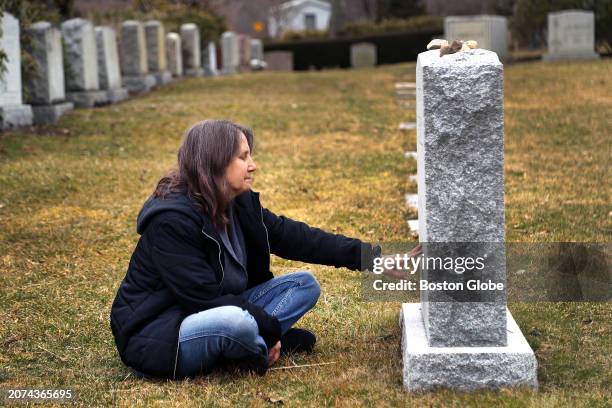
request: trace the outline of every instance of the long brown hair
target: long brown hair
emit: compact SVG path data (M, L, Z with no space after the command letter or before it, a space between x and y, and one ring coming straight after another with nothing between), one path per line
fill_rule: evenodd
M205 120L194 125L186 132L178 152L178 166L170 171L160 179L153 194L154 197L165 198L169 195L179 193L186 194L194 199L202 211L208 214L217 228L228 224L227 210L230 200L229 192L225 177L225 171L231 160L238 152L240 146L241 134L245 135L250 149L253 150L253 140L254 136L252 130L244 126L225 120Z

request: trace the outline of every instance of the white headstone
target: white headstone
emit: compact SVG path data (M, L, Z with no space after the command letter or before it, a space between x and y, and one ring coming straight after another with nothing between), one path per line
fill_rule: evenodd
M20 38L19 23L17 19L9 13L4 12L2 19L2 35L0 38L0 48L5 51L6 56L5 65L6 71L0 75L0 123L2 129L20 126L26 126L32 124L32 112L29 105L22 105L22 90L21 71L20 48Z
M181 24L180 30L182 49L183 68L184 68L185 75L194 76L199 76L203 75L203 70L201 66L201 58L200 54L201 50L199 29L197 25L192 23Z
M96 45L93 25L88 21L80 18L76 18L65 21L61 26L61 29L64 41L64 59L66 90L78 92L81 91L94 91L99 89L98 69Z
M503 59L507 54L508 50L507 39L507 18L502 16L492 15L476 15L472 16L449 16L444 19L444 37L450 43L454 40L477 40L479 48L489 50L497 53L499 57Z
M250 43L251 45L251 59L254 60L263 61L264 59L263 43L261 39L251 39Z
M183 76L182 48L181 43L181 38L179 34L173 32L169 32L166 37L166 49L167 55L168 67L171 73L174 77Z
M122 23L121 28L121 70L123 75L142 75L148 73L148 63L145 40L144 28L141 22L134 20L127 20Z
M95 28L98 58L99 80L101 89L116 89L121 87L121 75L120 71L116 37L114 30L110 27L104 26L99 26Z
M165 41L165 32L163 24L159 21L154 20L144 23L147 51L149 73L166 71L167 64L166 64Z
M354 68L358 68L375 67L377 64L377 49L375 44L369 43L357 43L352 45L351 44L350 52L351 66Z
M213 76L218 75L218 71L216 50L216 46L214 42L209 42L204 50L203 59L204 60L203 64L206 76L207 75Z
M547 22L548 20L548 53L544 56L544 60L573 59L595 59L600 57L595 51L595 17L593 11L577 10L566 10L561 12L548 13Z
M229 31L223 33L221 37L222 65L222 70L223 74L233 74L237 72L239 68L240 62L240 56L238 36L233 32Z
M65 100L65 90L63 61L61 35L58 29L53 27L49 22L37 22L27 29L30 39L28 50L36 63L36 70L30 77L26 79L26 86L28 90L28 102L35 104L50 104Z

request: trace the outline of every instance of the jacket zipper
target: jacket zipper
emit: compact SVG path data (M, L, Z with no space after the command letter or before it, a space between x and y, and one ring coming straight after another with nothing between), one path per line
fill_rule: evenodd
M218 258L222 273L222 279L220 284L222 284L224 277L224 270L221 259L221 247L219 243L219 242L209 235L202 229L202 231L203 235L204 235L212 240L217 244L218 248ZM175 359L174 372L173 376L176 380L176 373L180 343L180 331L179 334L179 339L177 339L177 343Z

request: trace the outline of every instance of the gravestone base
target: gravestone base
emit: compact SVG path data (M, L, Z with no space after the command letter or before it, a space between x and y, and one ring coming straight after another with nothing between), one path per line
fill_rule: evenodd
M122 77L122 81L125 88L131 93L136 93L147 92L156 86L157 82L154 76L150 74L143 75L125 75Z
M4 106L0 106L0 129L4 130L7 129L25 126L32 126L33 117L32 110L30 105L6 105Z
M90 108L96 106L107 104L108 102L106 91L96 90L94 91L68 92L66 94L66 98L68 101L73 103L75 107L82 108Z
M534 354L508 309L507 313L507 347L429 347L422 316L421 303L403 303L400 315L400 323L402 335L403 379L404 388L408 391L424 391L442 388L464 391L472 391L478 389L490 389L520 386L537 388L537 362Z
M109 104L112 104L120 102L127 99L128 97L128 90L125 88L118 88L114 89L110 89L105 91L107 95L107 99Z
M239 73L239 69L237 68L223 68L221 74L222 75L233 75Z
M201 68L188 68L184 70L185 77L186 76L195 77L204 76L204 70Z
M74 104L71 102L61 102L56 104L48 105L36 105L32 106L33 118L33 123L37 125L48 124L56 122L62 116L68 112L74 109Z
M553 61L566 60L585 60L600 59L600 55L594 51L592 52L588 52L565 54L555 54L547 53L542 56L543 61L549 62Z
M172 79L172 74L168 71L162 71L164 72L160 72L152 74L155 78L157 87L158 86L163 85L169 83Z

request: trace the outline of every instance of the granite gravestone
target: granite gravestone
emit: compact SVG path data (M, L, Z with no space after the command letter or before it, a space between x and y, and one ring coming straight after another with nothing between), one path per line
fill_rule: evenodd
M55 122L64 114L75 108L71 102L66 102L61 36L60 32L48 22L37 22L27 29L30 39L26 46L36 65L35 71L26 77L25 84L28 102L32 105L33 118L34 124L46 124Z
M181 38L179 34L173 32L169 32L166 37L166 49L168 68L171 73L173 77L179 77L183 75L182 49L181 44Z
M548 48L548 53L542 58L546 61L552 61L562 59L596 59L600 56L594 51L595 47L595 17L593 11L577 10L567 10L548 14L547 18L548 26L547 38Z
M210 76L214 76L218 75L217 59L217 55L216 46L214 42L209 42L203 51L203 64L205 75Z
M240 65L240 54L238 36L233 32L229 31L223 33L221 37L222 65L222 73L225 75L237 73Z
M127 20L121 24L121 43L120 52L122 80L125 87L131 92L144 92L148 91L156 85L155 77L149 73L144 30L142 23L135 20Z
M165 47L165 30L163 25L160 21L154 20L145 22L144 26L146 43L147 50L148 66L149 73L155 77L157 85L162 85L171 81L172 75L167 69L167 59Z
M119 60L115 31L111 27L103 26L97 26L95 29L97 52L99 85L101 90L106 92L109 103L115 103L124 100L128 98L128 92L126 88L122 87L122 80L120 71Z
M419 54L417 64L417 142L419 237L424 246L424 258L437 257L442 253L471 257L479 256L485 260L479 279L505 284L505 240L503 122L503 67L495 53L480 48L441 57L438 49ZM428 390L440 387L466 391L484 388L519 386L537 387L537 364L534 354L506 306L506 291L479 291L468 297L429 288L421 291L421 303L404 303L401 315L404 388L413 391ZM437 284L441 278L462 282L469 274L422 269L420 279Z
M6 70L0 74L0 120L1 130L22 126L28 126L32 124L32 111L30 105L24 105L22 99L21 63L20 56L20 39L19 22L11 13L4 12L2 19L2 34L0 37L0 47L6 54L5 66Z
M293 71L293 53L290 51L269 51L264 53L264 58L266 65L267 70L272 71Z
M476 40L479 48L493 51L497 53L500 58L505 58L508 52L507 37L507 18L502 16L492 15L476 15L472 16L449 16L444 19L444 37L450 44L454 39L463 40Z
M356 68L360 68L375 67L377 64L377 49L375 44L369 43L357 43L351 45L350 49L350 53L351 67Z
M200 45L200 34L198 26L192 23L181 24L180 30L182 49L183 69L186 76L202 76L204 72L201 66Z
M250 37L246 35L240 34L238 37L239 59L239 72L247 72L251 70L251 44Z
M96 43L93 25L87 19L75 18L66 21L60 25L64 42L64 74L67 93L66 96L69 101L73 102L76 107L91 107L108 103L107 94L99 89L97 54Z

